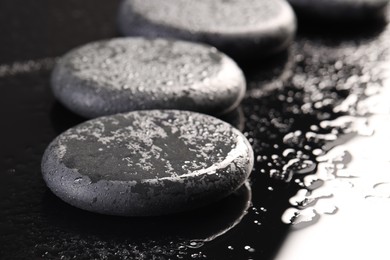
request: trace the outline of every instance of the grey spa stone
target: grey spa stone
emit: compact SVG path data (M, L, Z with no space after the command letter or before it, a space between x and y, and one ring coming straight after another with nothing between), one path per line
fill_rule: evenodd
M325 20L342 21L350 21L363 20L375 18L384 18L386 9L389 2L389 0L288 0L290 3L298 13L298 14L307 16L312 18Z
M88 44L71 51L62 58L56 66L52 74L52 89L55 96L65 107L82 116L89 118L137 110L160 109L174 109L187 110L218 115L226 113L238 106L245 94L246 84L242 71L233 60L213 47L202 44L173 40L161 39L147 39L135 37L129 38L117 38Z
M239 188L247 179L253 167L253 150L244 135L229 124L211 116L188 111L168 110L145 110L103 117L88 121L68 130L56 138L47 148L42 159L42 172L44 180L53 193L66 202L81 209L104 214L126 216L147 216L168 214L197 208L224 198Z
M296 31L296 19L291 7L285 0L195 0L123 0L118 13L118 24L121 34L130 36L139 35L150 37L162 37L177 38L192 41L199 41L212 45L237 60L247 60L271 55L285 49L293 39Z

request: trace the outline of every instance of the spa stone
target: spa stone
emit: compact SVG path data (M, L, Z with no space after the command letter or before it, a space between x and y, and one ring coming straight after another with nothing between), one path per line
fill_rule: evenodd
M217 115L226 113L238 106L244 95L246 87L245 79L242 72L233 60L213 47L202 44L181 41L161 39L154 39L135 38L119 38L91 43L71 51L62 58L56 66L52 75L52 89L55 97L68 109L86 118L90 118L137 110L162 109L173 109L188 110Z
M240 187L248 177L253 167L253 151L246 138L239 131L228 124L214 117L189 111L167 110L150 110L146 111L138 111L93 119L68 130L56 138L47 148L42 159L42 172L44 180L53 193L66 202L81 209L103 214L126 216L147 216L168 214L197 208L224 198Z
M287 48L294 37L296 29L296 21L295 16L289 4L284 0L195 0L124 0L119 8L118 17L118 24L120 32L124 35L130 36L139 35L149 37L169 37L202 42L212 45L237 60L243 61L271 55Z

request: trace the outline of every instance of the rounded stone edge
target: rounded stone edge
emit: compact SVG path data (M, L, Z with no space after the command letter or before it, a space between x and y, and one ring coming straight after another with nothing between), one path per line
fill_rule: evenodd
M279 2L282 8L282 12L279 16L280 18L278 23L272 22L267 22L265 27L259 32L244 32L236 34L223 34L212 32L200 32L194 33L181 28L177 28L166 24L162 25L149 20L141 15L133 12L131 19L128 15L131 11L127 0L122 0L117 13L117 26L120 33L125 36L142 36L150 38L157 38L159 37L180 39L188 41L202 42L215 47L235 60L240 61L252 60L256 58L264 58L285 50L294 39L297 29L297 20L294 12L290 4L285 0L274 0ZM268 41L263 40L268 37ZM263 49L268 49L265 53Z
M50 87L53 94L56 100L60 102L66 108L74 113L79 115L85 118L94 118L103 115L99 110L108 110L104 106L105 101L100 97L96 95L91 95L92 90L94 87L89 84L86 88L85 85L76 84L70 80L66 78L64 64L68 56L69 56L79 49L89 44L82 45L70 50L66 53L58 60L53 69L50 76ZM100 109L96 109L96 104L99 104ZM71 89L67 91L71 93L66 93L66 89ZM77 88L78 92L72 91ZM83 83L88 84L87 81Z
M107 215L126 216L152 216L172 214L195 209L215 202L231 194L243 185L251 173L254 162L254 154L250 143L240 131L230 126L239 139L239 145L245 148L243 153L233 159L223 168L218 170L213 174L192 174L174 177L146 180L140 182L134 181L113 181L101 180L93 183L90 178L79 173L74 169L70 169L60 162L56 150L61 134L52 141L45 151L41 163L41 168L43 179L50 190L62 200L71 205L84 210ZM239 170L240 174L227 174L229 170ZM175 185L169 192L163 187L167 185ZM105 200L98 200L100 195ZM199 190L199 182L203 185ZM134 194L134 190L141 192ZM226 124L222 120L214 118ZM103 194L97 191L104 191Z
M226 81L224 80L229 79L228 81L233 83L234 81L235 87L235 96L236 98L229 101L230 105L225 107L224 109L219 109L211 113L209 112L207 108L202 111L198 111L208 114L212 114L217 116L226 114L232 111L238 107L242 101L244 99L247 87L246 79L243 72L236 62L230 57L222 52L218 51L218 52L222 57L221 63L221 67L225 67L225 69L220 71L218 78L214 78L215 81ZM220 82L220 88L225 87ZM214 101L209 103L215 103ZM213 46L205 45L211 47Z

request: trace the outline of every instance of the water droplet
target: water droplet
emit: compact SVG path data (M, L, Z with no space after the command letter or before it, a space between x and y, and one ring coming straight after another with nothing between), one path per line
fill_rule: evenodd
M81 177L79 177L75 179L74 182L75 183L79 183L84 179Z
M286 149L285 149L282 154L284 158L285 157L288 157L295 154L296 152L294 149L290 148Z
M299 210L295 208L290 208L286 210L282 216L282 219L283 223L293 225L295 229L305 228L306 227L315 223L319 221L320 215L312 208L305 209L303 210Z
M255 249L250 246L249 247L248 245L244 247L244 249L251 253L255 252Z
M335 64L334 66L336 70L341 70L343 66L343 62L340 60L338 60Z
M192 248L199 248L203 246L204 244L204 242L200 241L190 241L190 242L187 246L187 247Z
M294 145L299 144L301 140L302 131L298 130L299 131L291 132L289 133L284 136L283 141L285 144Z
M191 254L191 258L195 258L193 259L200 258L206 258L206 255L205 255L201 252L197 253L195 253Z
M325 152L321 149L317 148L318 149L315 149L312 151L313 155L318 156L325 154L323 153Z
M290 182L292 178L292 172L290 171L282 171L275 169L271 169L270 172L270 177L275 179L282 180L286 182Z
M320 179L317 176L309 175L304 178L304 186L310 190L312 190L316 189L320 187L324 184L324 180Z
M382 182L374 185L373 184L373 189L372 194L365 196L365 198L390 198L390 183L388 182Z
M315 199L310 197L310 195L309 191L305 189L302 189L298 191L296 195L291 198L290 199L289 201L291 205L301 208L304 208L315 202Z

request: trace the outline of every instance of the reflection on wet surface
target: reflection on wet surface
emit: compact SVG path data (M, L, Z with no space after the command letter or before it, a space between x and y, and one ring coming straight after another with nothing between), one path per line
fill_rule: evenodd
M292 232L287 238L286 242L279 254L278 259L310 259L321 251L321 255L315 259L347 258L360 259L386 259L389 254L388 248L383 241L390 231L388 220L390 216L389 192L390 174L389 176L390 158L387 151L390 144L388 136L390 128L390 118L387 110L386 114L375 114L368 117L370 126L374 132L371 136L358 136L341 145L335 147L321 158L315 178L322 180L323 185L314 191L320 190L324 193L332 194L332 196L318 200L315 204L309 205L303 210L296 211L288 210L286 214L295 214L294 217L303 219L306 224L306 229L297 230L300 224L291 226L297 232ZM324 216L323 205L330 209L334 207L338 209L334 216ZM325 243L332 251L324 250Z
M47 239L36 249L41 250L48 250L46 254L50 258L55 258L62 255L66 258L81 257L87 258L100 252L94 247L102 243L107 243L105 247L107 256L115 255L116 250L129 250L130 254L127 259L142 259L141 254L146 259L154 257L180 257L188 256L194 250L202 247L205 243L213 240L223 235L236 226L247 213L251 202L251 192L249 184L245 184L231 196L209 207L203 209L185 213L161 217L135 218L113 217L93 214L72 207L62 202L48 191L43 198L43 217L47 223L69 233L66 239L62 241ZM84 253L70 251L63 243L71 244L73 240L77 240L81 243L94 244ZM57 236L54 232L51 236ZM53 251L52 248L58 249Z
M317 171L313 174L306 176L301 184L303 189L290 199L291 208L287 209L282 217L282 221L292 224L292 231L288 236L276 259L289 259L347 259L387 259L389 252L382 239L389 233L390 229L387 221L390 216L389 189L390 176L388 171L390 159L387 150L390 144L388 136L390 125L389 116L390 108L388 101L390 96L388 48L384 45L388 34L387 30L374 41L348 48L344 47L342 51L348 50L351 55L347 58L357 64L361 64L360 59L365 60L360 74L351 76L346 83L349 94L343 101L333 107L333 112L343 114L337 118L320 122L319 127L332 131L337 134L337 139L326 143L318 153L316 160L318 164ZM314 188L309 185L314 182L320 182ZM330 214L334 216L325 216Z
M0 115L6 123L2 125L0 151L0 259L51 258L70 259L74 256L101 259L245 259L290 259L383 259L388 247L381 235L388 234L390 176L388 172L390 161L387 150L390 145L387 135L390 131L390 88L388 83L389 69L388 45L390 30L381 24L352 30L342 28L337 31L323 33L321 27L304 28L288 52L272 59L245 67L248 84L248 91L238 118L231 120L241 126L255 151L256 164L250 180L251 189L202 210L167 218L141 219L112 218L84 212L64 204L47 191L40 174L40 160L45 147L58 133L84 120L71 114L56 104L49 90L50 60L35 60L31 71L21 62L0 66L0 95L3 99L0 105ZM90 24L82 24L84 35L73 41L71 30L63 30L53 48L46 51L53 57L59 56L71 46L116 34L113 24L104 24L102 32L87 33ZM93 10L97 1L86 1L79 6ZM79 5L77 1L69 1L73 6L63 9L63 15ZM30 61L29 52L21 59L22 51L14 59ZM116 3L101 1L101 6L112 5L108 10L114 10ZM70 26L56 20L60 26L56 29ZM12 61L11 53L6 58Z

